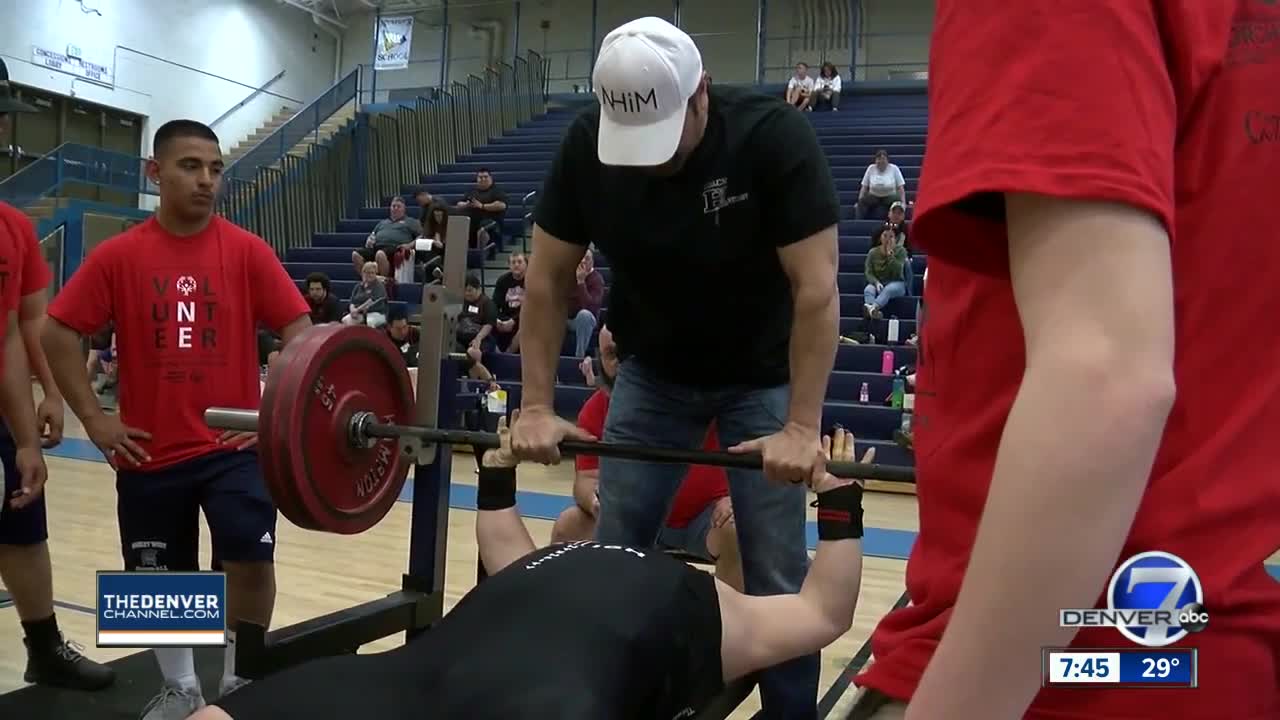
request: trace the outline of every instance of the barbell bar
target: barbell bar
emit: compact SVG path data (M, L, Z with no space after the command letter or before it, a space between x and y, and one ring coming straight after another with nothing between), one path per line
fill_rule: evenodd
M414 388L402 356L382 332L359 326L324 325L311 328L286 346L269 374L259 410L212 407L205 411L205 423L216 429L258 433L258 457L269 492L283 516L303 528L347 534L363 532L381 520L399 498L410 466L417 461L422 444L463 444L484 449L500 447L497 433L427 427L414 424ZM603 442L570 440L559 443L560 452L664 463L709 465L728 468L761 469L764 461L760 453L736 453ZM827 471L839 477L914 483L914 470L904 467L831 460Z

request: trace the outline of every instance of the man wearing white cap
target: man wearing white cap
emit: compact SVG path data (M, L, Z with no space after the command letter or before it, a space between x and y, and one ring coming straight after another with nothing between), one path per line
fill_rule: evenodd
M514 451L524 459L558 463L560 440L594 439L554 413L554 379L573 273L587 246L593 244L614 270L607 318L622 359L604 432L606 441L697 449L714 419L722 448L763 454L765 471L729 470L747 592L766 595L798 591L806 572L804 483L821 470L819 439L823 400L838 337L837 245L838 202L830 170L807 118L780 100L750 90L713 87L692 38L669 23L651 16L627 23L605 36L592 76L598 100L572 123L539 195L522 318L523 415L513 431ZM599 541L642 546L653 543L686 468L680 466L601 459ZM769 718L816 718L818 663L815 654L772 669L761 676L762 701ZM695 297L680 289L696 277L701 289Z

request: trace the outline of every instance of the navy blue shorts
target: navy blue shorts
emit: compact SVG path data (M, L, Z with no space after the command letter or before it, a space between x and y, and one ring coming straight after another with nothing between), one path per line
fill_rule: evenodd
M6 426L0 423L0 461L3 467L3 479L4 495L0 503L0 545L37 545L46 541L48 537L46 505L43 492L35 502L19 510L13 509L8 503L13 494L21 488L21 479L16 467L16 445Z
M277 513L265 487L256 451L219 451L155 471L117 471L117 512L125 570L199 571L199 513L202 508L211 533L214 570L220 570L222 562L272 562L274 553Z

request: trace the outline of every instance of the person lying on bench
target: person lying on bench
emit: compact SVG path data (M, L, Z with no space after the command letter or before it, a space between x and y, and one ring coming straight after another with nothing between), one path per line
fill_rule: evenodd
M850 629L859 590L862 560L862 482L823 475L810 481L817 495L819 541L816 556L799 593L758 597L744 595L699 569L653 550L583 541L536 548L516 508L516 473L505 419L499 425L501 447L483 454L478 483L476 530L480 555L491 576L471 590L434 626L400 648L376 654L340 656L314 660L244 686L192 716L198 720L314 720L319 718L469 720L509 719L597 720L693 717L733 681L789 659L820 651ZM829 459L852 460L853 437L840 429L822 440Z

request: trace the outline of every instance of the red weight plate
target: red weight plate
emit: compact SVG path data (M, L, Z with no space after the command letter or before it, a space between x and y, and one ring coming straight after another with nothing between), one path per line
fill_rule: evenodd
M302 391L284 426L293 429L288 465L294 473L294 491L316 529L343 534L364 532L382 519L398 499L410 467L394 439L380 439L368 448L353 448L345 437L351 416L358 411L369 411L382 423L410 424L413 418L414 396L407 368L400 353L382 332L364 326L337 326L327 334L310 337L303 350L309 357L305 364L298 361L297 387Z
M259 410L259 457L268 491L281 514L297 526L309 529L317 529L315 520L307 515L308 511L295 489L299 482L297 469L291 467L292 448L299 440L296 430L290 426L290 415L304 393L301 378L315 354L315 346L325 340L335 327L327 325L310 328L289 343L277 358L271 369Z

